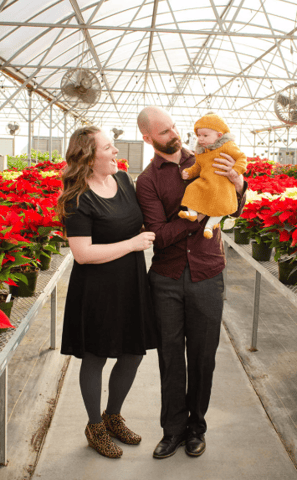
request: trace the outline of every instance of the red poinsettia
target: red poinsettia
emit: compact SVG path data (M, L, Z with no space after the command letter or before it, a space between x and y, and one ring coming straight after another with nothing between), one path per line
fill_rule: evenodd
M271 175L273 167L271 163L268 162L266 158L262 160L258 157L253 158L249 157L247 159L247 168L245 173L244 176L248 178L248 177L252 177L266 175Z
M258 177L246 179L248 183L248 188L251 190L259 192L259 193L264 192L271 193L272 195L277 194L283 193L287 188L292 188L297 186L297 180L293 178L289 177L285 175L279 175L272 177L266 176L268 175L263 175Z
M127 172L129 167L128 161L125 159L117 159L117 162L119 170L123 170Z

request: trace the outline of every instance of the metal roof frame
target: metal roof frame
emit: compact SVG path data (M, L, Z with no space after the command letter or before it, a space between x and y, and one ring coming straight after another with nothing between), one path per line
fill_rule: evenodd
M295 81L297 70L297 3L291 0L202 0L198 2L183 0L182 5L176 0L130 0L128 8L119 0L49 0L45 6L37 0L30 0L30 9L26 0L1 0L0 5L0 88L0 129L8 114L25 121L28 117L29 96L25 92L41 95L44 100L31 106L31 123L39 120L48 127L49 109L53 108L74 120L68 124L68 131L79 121L99 123L110 128L117 126L134 132L138 113L145 105L159 105L171 111L182 131L192 131L194 121L210 109L217 111L226 119L232 131L239 134L251 145L252 132L276 127L280 124L274 112L273 103L276 93ZM63 100L60 90L60 82L64 74L79 64L90 69L100 78L102 93L98 104L84 111L72 109ZM59 115L50 126L59 128Z

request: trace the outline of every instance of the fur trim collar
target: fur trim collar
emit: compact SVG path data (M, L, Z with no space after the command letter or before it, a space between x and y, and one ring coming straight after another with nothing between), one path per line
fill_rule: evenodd
M230 133L225 133L227 134L221 135L223 136L216 140L216 142L207 146L207 150L214 150L221 147L224 144L230 141L234 141L235 139L234 135ZM205 153L206 148L199 145L197 141L195 151L198 154Z

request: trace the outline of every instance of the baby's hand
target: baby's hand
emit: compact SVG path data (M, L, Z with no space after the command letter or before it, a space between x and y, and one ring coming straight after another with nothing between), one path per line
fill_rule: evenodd
M189 178L189 173L185 170L183 170L181 174L182 178L185 180Z

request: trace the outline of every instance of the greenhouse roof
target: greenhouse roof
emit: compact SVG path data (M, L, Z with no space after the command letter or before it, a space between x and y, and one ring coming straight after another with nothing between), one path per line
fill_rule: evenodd
M276 93L295 83L297 63L297 13L296 0L146 0L29 0L0 0L0 56L1 64L0 89L1 115L7 116L12 108L25 117L25 92L38 92L42 100L41 111L45 102L58 105L62 111L68 111L77 118L112 126L135 128L137 115L144 106L157 105L169 110L174 116L180 126L191 130L197 118L210 110L218 112L224 117L231 127L251 130L268 128L282 124L273 110ZM96 91L89 95L86 104L80 105L68 85L75 68L77 72L88 70ZM85 79L84 87L90 86L90 80ZM80 82L76 76L76 88ZM80 86L80 92L86 91Z

